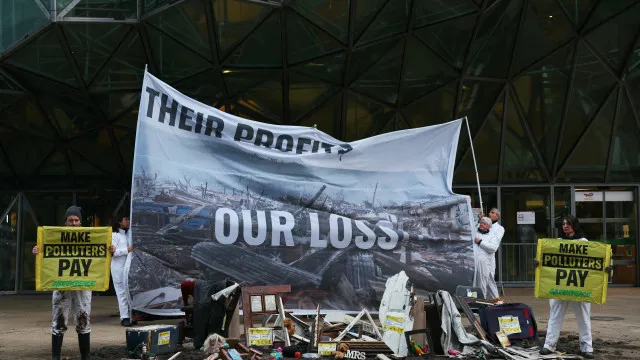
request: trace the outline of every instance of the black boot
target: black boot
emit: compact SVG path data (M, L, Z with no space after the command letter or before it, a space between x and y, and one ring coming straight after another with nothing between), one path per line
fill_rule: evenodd
M52 334L52 360L60 360L61 358L61 349L63 341L63 335L61 334L58 335Z
M90 360L90 333L85 333L87 334L78 334L78 338L81 357L82 360Z

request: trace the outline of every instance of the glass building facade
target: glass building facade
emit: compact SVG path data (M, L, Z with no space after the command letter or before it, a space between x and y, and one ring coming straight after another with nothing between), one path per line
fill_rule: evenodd
M0 292L30 291L34 285L32 248L38 225L59 225L66 207L73 202L85 208L84 225L104 225L112 215L128 207L138 103L144 68L187 95L237 116L277 124L313 126L345 142L386 132L435 124L466 116L469 121L485 207L499 206L506 231L499 255L499 278L506 283L530 285L534 277L531 264L537 238L557 236L563 214L578 215L590 240L612 243L616 264L613 284L638 286L637 256L640 170L640 2L632 0L185 0L2 0L0 8ZM475 206L479 206L474 164L467 131L464 127L459 142L454 182L456 192L471 195ZM518 221L518 213L535 221Z

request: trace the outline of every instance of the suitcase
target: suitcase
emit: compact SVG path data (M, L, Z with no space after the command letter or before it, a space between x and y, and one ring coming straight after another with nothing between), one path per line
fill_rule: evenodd
M492 340L499 343L496 332L504 330L509 339L517 339L522 340L526 339L538 341L538 333L537 324L532 310L528 305L517 303L485 307L480 310L480 318L481 324Z

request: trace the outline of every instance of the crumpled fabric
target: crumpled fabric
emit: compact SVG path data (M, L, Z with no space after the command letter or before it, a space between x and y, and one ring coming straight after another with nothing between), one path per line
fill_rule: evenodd
M441 340L442 348L446 354L451 350L461 351L463 355L473 355L484 346L490 349L494 347L491 344L476 337L466 331L462 323L462 318L452 297L447 291L440 290L438 293L443 302L441 318L441 327L442 331Z

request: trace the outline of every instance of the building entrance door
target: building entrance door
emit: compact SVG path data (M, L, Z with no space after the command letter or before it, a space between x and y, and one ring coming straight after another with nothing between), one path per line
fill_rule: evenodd
M581 188L576 190L574 194L575 206L575 213L588 240L602 242L610 244L613 252L614 268L613 284L630 285L636 285L636 257L638 233L637 228L637 194L634 188Z
M17 228L17 203L19 200L19 196L0 198L0 232L0 293L13 293L16 289L16 254L18 241ZM3 203L5 199L8 203Z

